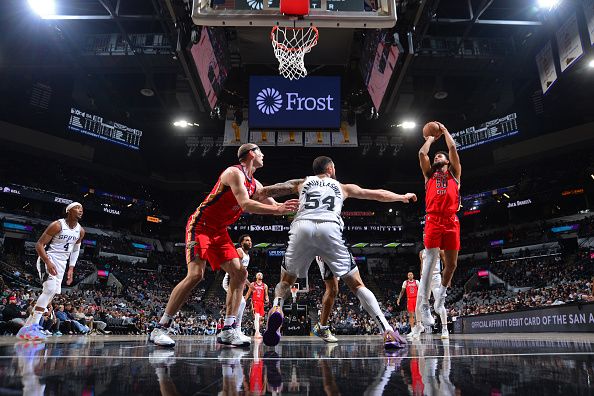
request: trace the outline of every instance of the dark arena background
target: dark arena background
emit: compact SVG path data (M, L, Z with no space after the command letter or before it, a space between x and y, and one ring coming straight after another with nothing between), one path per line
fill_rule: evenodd
M310 0L223 0L1 0L0 11L0 395L236 395L593 395L594 383L594 0ZM207 262L204 275L179 311L166 318L165 308L176 284L193 279L188 272L186 222L208 195L224 170L238 163L238 147L248 142L259 146L246 157L265 159L254 177L265 186L311 175L315 157L331 156L340 183L417 195L416 203L347 199L342 208L343 237L366 287L375 296L389 326L404 337L397 348L388 348L390 332L341 278L327 328L320 326L325 286L315 261L285 300L281 343L268 347L259 335L268 327L265 313L259 332L255 332L253 297L248 297L241 326L225 324L226 302L222 271L213 271ZM409 317L410 298L401 293L409 272L419 281L426 214L424 177L419 164L424 125L437 119L450 133L435 140L428 153L431 164L437 150L457 151L462 167L459 194L460 252L445 302L446 324L429 304L436 324L415 335L411 327L426 321ZM252 289L258 272L268 286L264 311L272 309L294 215L261 215L245 212L226 229L236 248L243 233L252 239L247 277ZM73 275L41 310L34 309L46 294L48 269L41 260L38 272L39 241L49 224L79 212L65 209L75 201L85 209L78 221L85 231ZM292 80L281 76L275 50L292 59L305 51L303 69L297 62L289 72L308 74ZM317 45L303 41L271 45L271 27L277 32L317 34ZM224 335L240 331L250 340L244 346L224 345ZM305 6L305 16L282 15L279 7ZM176 344L158 345L155 334ZM72 260L72 245L65 244L66 259ZM278 203L298 196L276 197ZM455 147L445 145L449 135Z

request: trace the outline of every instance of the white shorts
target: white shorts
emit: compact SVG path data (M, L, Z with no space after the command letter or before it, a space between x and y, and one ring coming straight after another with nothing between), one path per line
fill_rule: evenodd
M433 276L432 274L431 285L431 291L433 295L434 299L437 294L438 289L441 285L441 283L442 279L441 274L434 274Z
M38 273L44 289L44 291L53 290L54 294L60 294L62 281L68 264L67 261L60 257L57 257L48 252L47 254L52 263L56 266L57 272L56 276L49 274L46 264L38 257L36 265Z
M283 262L283 267L285 271L300 278L307 277L309 267L316 256L320 256L332 272L337 277L341 277L358 269L352 256L347 248L342 236L342 231L340 225L334 222L317 222L309 220L297 220L292 223L289 233L289 238L288 247L285 254Z

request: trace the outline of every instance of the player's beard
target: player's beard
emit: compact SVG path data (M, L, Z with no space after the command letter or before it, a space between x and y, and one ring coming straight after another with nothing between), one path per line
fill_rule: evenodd
M447 165L447 162L445 161L437 161L439 162L434 162L432 165L432 172L434 172L441 169L443 166Z
M242 249L246 252L250 250L250 247L248 245L244 244L242 244Z

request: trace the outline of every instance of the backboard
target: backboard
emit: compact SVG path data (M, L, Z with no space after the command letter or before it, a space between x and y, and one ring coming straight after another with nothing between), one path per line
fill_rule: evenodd
M366 28L373 29L390 28L394 26L397 20L395 0L310 0L310 14L300 19L288 18L279 13L280 0L194 0L192 18L196 25L213 26L243 26L266 27L278 26L285 27L304 27L313 26L327 28Z

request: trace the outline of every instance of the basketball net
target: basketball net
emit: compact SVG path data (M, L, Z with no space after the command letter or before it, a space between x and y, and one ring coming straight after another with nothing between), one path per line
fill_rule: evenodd
M296 301L297 295L297 291L298 291L297 287L293 286L291 286L291 294L294 302Z
M318 29L314 26L303 28L285 27L273 26L271 33L272 44L276 58L279 62L279 73L284 77L291 80L302 78L308 75L304 63L304 56L318 43Z

